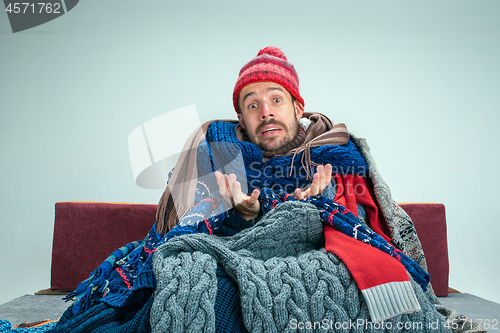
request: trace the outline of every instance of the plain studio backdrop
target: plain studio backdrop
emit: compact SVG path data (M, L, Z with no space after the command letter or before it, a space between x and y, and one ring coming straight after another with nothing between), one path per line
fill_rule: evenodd
M201 122L216 118L236 118L232 105L232 91L240 68L262 48L271 45L280 47L297 69L306 111L322 112L336 123L344 122L352 133L367 138L382 175L391 188L394 199L399 202L438 202L446 205L450 262L450 287L500 303L499 241L500 191L498 126L500 122L500 2L460 0L376 1L248 1L84 0L66 14L52 21L20 33L12 33L6 12L0 12L0 259L0 303L50 287L51 253L55 203L59 201L95 201L157 203L163 191L140 188L135 182L128 151L128 136L136 128L151 119L172 110L195 104ZM179 119L180 126L192 119Z

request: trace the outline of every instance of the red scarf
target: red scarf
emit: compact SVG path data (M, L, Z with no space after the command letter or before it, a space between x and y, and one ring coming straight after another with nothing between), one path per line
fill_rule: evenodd
M324 229L325 237L325 249L336 254L345 264L355 280L367 303L372 322L385 320L403 313L410 313L421 309L411 285L409 276L405 268L398 260L383 252L369 245L348 236L326 225ZM337 189L334 201L349 209L357 216L357 204L363 205L366 211L367 223L372 229L390 243L389 233L384 232L387 228L382 215L374 199L373 186L369 179L360 176L333 174Z

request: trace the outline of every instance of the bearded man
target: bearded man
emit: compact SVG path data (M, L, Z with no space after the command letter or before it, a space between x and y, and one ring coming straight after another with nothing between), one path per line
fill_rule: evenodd
M351 135L344 124L335 124L323 114L304 112L304 101L300 94L297 71L279 48L266 47L241 69L233 93L233 105L239 121L216 120L207 122L191 135L173 171L158 206L156 223L142 242L132 243L116 251L70 296L75 302L58 323L55 332L117 328L126 331L181 332L185 331L222 332L346 331L352 329L366 332L381 331L450 332L450 320L458 331L479 332L477 324L439 305L430 285L423 251L410 218L392 199L389 189L378 172L365 140Z
M172 260L187 251L193 261L197 250L207 254L217 263L217 291L214 316L216 330L229 326L231 331L278 331L300 328L300 319L307 321L314 317L327 326L356 321L360 322L392 320L396 323L427 321L431 317L438 322L438 330L447 331L444 319L424 295L433 298L422 250L410 219L393 201L387 186L379 175L365 141L350 134L344 124L334 124L323 114L304 112L304 101L300 94L298 73L279 48L266 47L241 69L233 93L233 105L239 121L210 121L203 125L200 132L191 137L159 204L157 219L158 230L172 237L190 230L196 231L189 239L175 238L157 249L155 255L155 274L159 280L170 280ZM351 304L345 306L340 319L336 304L326 305L326 299L348 297L343 286L336 284L328 285L321 296L314 294L320 284L310 284L307 276L316 281L318 271L326 270L327 279L342 276L325 267L308 268L306 262L336 262L340 258L358 288ZM151 314L151 326L159 330L173 326L162 318L171 316L167 291L171 287L157 288ZM317 211L324 226L315 241L306 240L301 236L315 234L315 224L307 217ZM204 237L200 233L231 237L215 241ZM319 313L311 308L316 297L322 298ZM323 247L327 252L326 257L316 251ZM229 301L234 306L218 306ZM310 290L299 297L299 290ZM358 309L347 315L351 306ZM333 296L340 289L343 296ZM404 252L413 254L410 259Z

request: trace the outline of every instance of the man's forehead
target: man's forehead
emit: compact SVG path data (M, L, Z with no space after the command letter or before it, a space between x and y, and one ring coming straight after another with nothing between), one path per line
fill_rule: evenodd
M267 91L278 90L286 91L286 89L282 86L276 83L272 82L257 82L246 85L245 88L244 86L240 92L240 96L244 94L249 92L253 92L259 90Z
M240 91L239 98L242 103L246 98L259 92L267 93L272 92L277 90L286 93L287 91L284 87L276 83L272 82L255 82L257 83L252 83L246 86Z

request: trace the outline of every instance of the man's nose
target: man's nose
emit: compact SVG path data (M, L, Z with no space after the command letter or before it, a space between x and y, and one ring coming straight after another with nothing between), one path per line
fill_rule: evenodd
M273 112L269 104L265 102L264 102L262 106L262 116L261 114L262 119L264 119L268 117L274 117Z

